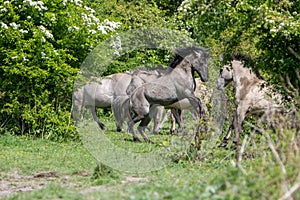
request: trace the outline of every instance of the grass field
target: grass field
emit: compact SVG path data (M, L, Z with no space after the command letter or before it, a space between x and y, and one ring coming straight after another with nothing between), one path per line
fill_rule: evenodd
M60 143L39 139L34 139L24 136L14 136L6 134L0 136L0 198L7 199L280 199L287 199L291 198L300 199L300 193L299 189L300 181L299 168L300 170L299 137L292 129L284 132L281 142L276 142L271 132L267 132L273 140L275 151L268 145L267 138L260 135L248 138L240 167L235 166L235 153L229 150L220 148L210 148L203 157L195 156L202 152L186 152L172 161L169 165L159 170L143 173L128 173L116 170L99 163L82 142L68 142ZM160 135L150 136L155 141L154 145L143 143L137 144L132 142L131 136L124 132L118 133L114 131L114 125L108 117L105 122L108 126L107 137L119 147L124 147L127 151L146 152L155 150L166 144L171 136L167 135L167 129L163 129ZM143 163L136 163L138 168Z

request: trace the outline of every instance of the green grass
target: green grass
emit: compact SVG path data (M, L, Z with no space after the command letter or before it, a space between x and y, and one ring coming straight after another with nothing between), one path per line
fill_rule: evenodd
M7 189L12 191L9 196L0 196L6 199L278 199L299 180L298 176L300 164L299 153L292 144L298 136L291 130L285 133L285 141L275 146L287 172L285 176L273 154L262 139L258 142L254 139L249 139L241 165L242 169L234 166L235 158L234 152L225 149L213 148L207 151L204 157L199 158L187 152L186 156L179 158L161 170L138 174L126 173L112 169L102 164L98 165L96 160L81 142L70 142L60 143L39 139L34 139L24 136L14 136L7 134L0 136L0 183L6 183ZM118 133L114 131L115 127L108 117L104 122L108 125L106 135L116 146L123 147L129 151L144 152L155 151L163 146L170 136L165 133L169 130L164 129L163 134L150 137L157 143L153 145L145 143L133 143L131 135L124 132ZM17 192L23 189L22 185L40 186L26 192ZM293 194L294 199L300 199L300 192L296 190ZM50 173L49 177L40 177L41 175Z

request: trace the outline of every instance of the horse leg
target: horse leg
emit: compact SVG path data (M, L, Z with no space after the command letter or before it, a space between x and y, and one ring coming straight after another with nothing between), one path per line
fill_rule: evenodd
M228 144L228 142L232 132L232 130L234 127L233 123L234 125L234 120L232 120L232 121L227 132L220 145L218 146L221 147L226 147Z
M154 125L153 129L152 134L157 134L160 128L160 123L163 113L164 107L162 106L157 105L153 105L150 109L150 113L149 114L150 118L152 118L154 122Z
M136 134L135 130L134 129L134 125L144 117L142 116L140 116L136 115L130 122L129 120L128 127L129 131L132 135L133 137L133 141L136 142L141 142L137 135Z
M105 125L101 122L99 120L96 113L96 108L97 107L94 106L90 107L92 114L93 118L97 123L99 126L101 130L105 130Z
M233 141L233 147L232 145L231 150L236 150L236 156L238 159L239 155L239 149L238 151L239 143L239 138L240 134L242 131L242 123L245 118L246 111L248 110L249 106L245 106L240 104L239 106L238 104L236 111L233 125L235 133L235 135Z
M172 117L171 112L171 111L169 108L165 115L162 121L159 126L159 128L162 128L164 124L168 119L170 116L171 115Z
M127 107L127 105L124 105L123 106L121 97L114 97L112 103L112 109L114 117L116 122L117 132L121 132L122 131L122 127L126 113L125 107Z
M205 114L205 112L202 106L202 104L199 98L198 98L194 96L193 97L189 97L188 99L193 108L196 110L200 118L202 118Z
M169 134L172 134L170 135L175 134L176 125L175 122L175 118L173 114L171 112L171 125Z
M172 115L175 119L175 120L178 125L177 134L181 131L182 131L182 125L181 114L181 110L179 109L171 109ZM175 126L174 124L174 128L175 130Z
M149 115L149 114L147 115L143 118L141 122L137 128L140 133L145 141L149 143L153 143L147 136L144 131L147 126L151 120L151 119Z

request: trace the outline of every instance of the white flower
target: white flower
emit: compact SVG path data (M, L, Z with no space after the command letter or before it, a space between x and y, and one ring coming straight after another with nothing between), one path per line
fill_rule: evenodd
M69 27L68 30L69 31L75 31L73 30L77 31L80 29L76 26L71 26L73 27Z
M283 26L284 28L285 23L284 25L284 22L282 22L279 24L279 28L280 30Z
M96 31L92 29L93 30L89 30L89 33L92 34L98 33Z
M23 29L18 30L22 33L28 33L28 31Z
M113 54L117 56L121 56L120 55L119 51L115 50Z
M100 25L100 26L97 27L98 30L102 32L102 34L107 34L107 30L106 32L105 27Z
M31 6L38 10L38 11L47 10L49 9L43 5L45 4L41 1L24 0L23 1L23 3L27 3Z
M85 9L93 14L94 12L95 14L95 10L89 7L85 6L84 7Z
M101 25L97 27L98 30L102 32L102 34L107 34L107 31L105 30L105 26L101 26Z
M277 30L274 26L270 31L271 33L275 33L278 32L278 28Z
M49 20L54 21L56 20L56 17L54 13L51 15L51 19Z
M41 54L42 58L46 58L46 54L43 52L41 52Z
M23 57L23 62L28 62L30 60L26 58L26 56Z
M4 12L2 13L9 11L5 8L2 8L0 11L0 12Z
M41 24L40 29L42 33L44 33L47 38L54 39L53 35L43 26Z
M6 4L9 4L9 1L7 1L3 2L4 6Z
M107 19L105 19L104 22L105 25L109 26L113 29L115 29L119 28L121 23L120 22L116 22L110 21Z
M7 24L6 24L2 22L0 22L1 26L5 29L9 28L8 27Z
M73 0L76 5L81 6L82 6L81 3L83 2L80 0Z
M17 23L13 22L9 24L13 29L18 29L20 26L20 24L15 24Z

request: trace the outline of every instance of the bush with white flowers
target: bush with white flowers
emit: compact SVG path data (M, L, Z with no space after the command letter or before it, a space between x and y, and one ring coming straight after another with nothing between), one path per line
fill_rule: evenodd
M30 134L47 138L61 139L76 136L75 130L73 124L70 120L70 111L71 107L70 102L72 91L73 81L81 63L86 56L98 43L107 38L120 27L120 23L108 19L100 20L93 9L89 7L87 0L22 0L11 0L0 3L0 78L1 82L0 95L0 104L1 108L0 113L0 131L8 131L20 134Z

